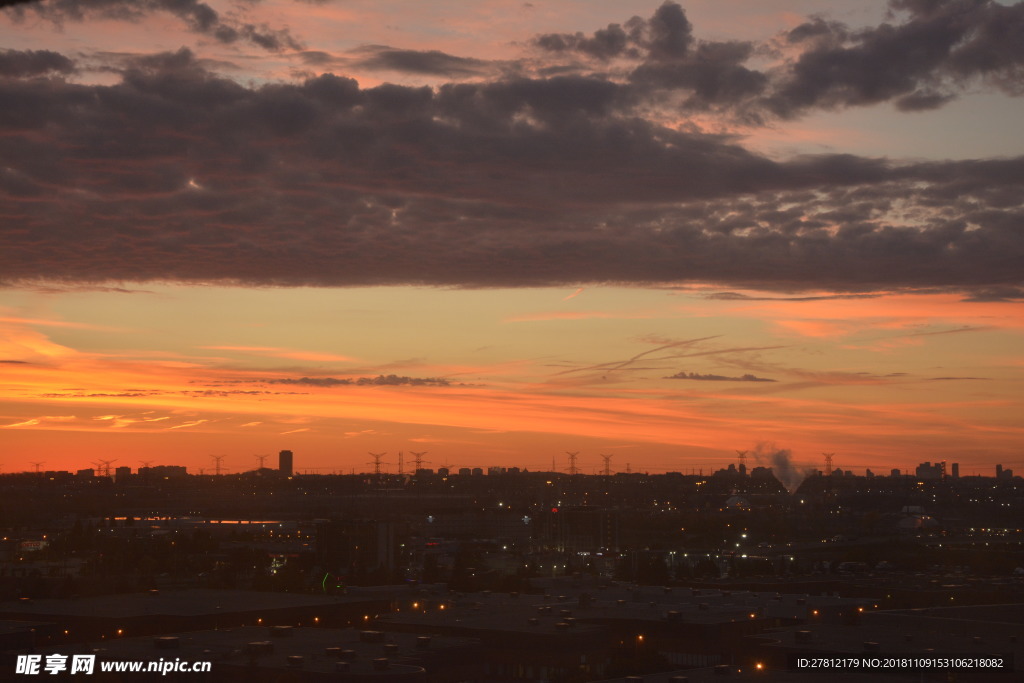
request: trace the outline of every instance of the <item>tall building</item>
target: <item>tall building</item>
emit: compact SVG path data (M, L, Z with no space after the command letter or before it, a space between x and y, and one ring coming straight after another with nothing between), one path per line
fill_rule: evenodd
M293 452L290 450L281 450L279 453L279 463L278 470L286 476L292 476L293 472Z
M952 463L951 468L951 476L955 479L959 478L959 463Z
M379 572L393 573L398 566L400 555L399 537L408 534L408 529L400 529L394 521L349 519L345 520L322 520L317 523L316 548L317 562L327 570L344 576L351 581L365 580L367 575Z

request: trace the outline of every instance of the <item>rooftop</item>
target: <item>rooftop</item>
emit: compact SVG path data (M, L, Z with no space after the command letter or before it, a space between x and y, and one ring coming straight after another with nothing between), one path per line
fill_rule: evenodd
M0 614L38 615L47 617L64 616L123 618L146 616L197 616L356 603L372 599L371 594L360 594L345 596L314 595L234 590L186 589L173 591L157 591L64 599L22 599L0 603Z

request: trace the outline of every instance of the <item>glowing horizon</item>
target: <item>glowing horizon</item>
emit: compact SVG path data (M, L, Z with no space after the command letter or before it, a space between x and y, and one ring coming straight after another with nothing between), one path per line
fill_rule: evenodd
M824 295L756 302L749 291L721 302L708 292L589 287L572 298L560 289L446 291L404 287L335 291L153 286L134 293L25 293L4 318L5 358L20 354L20 362L6 364L2 432L23 462L45 461L54 469L78 469L111 456L126 464L162 458L195 471L206 466L209 454L227 454L226 467L237 472L255 468L253 454L295 450L298 470L361 470L368 451L432 450L432 457L469 466L550 467L551 457L586 448L581 467L597 470L600 453L613 453L616 465L661 472L719 467L766 442L788 450L805 466L817 466L822 451L837 452L836 465L850 470L905 468L926 460L960 461L965 471L1015 465L1020 437L1018 386L1024 368L1013 364L1023 322L1015 307L961 304L954 295L902 294L826 300ZM192 327L160 325L201 309L209 316ZM823 309L846 324L822 322ZM367 315L375 324L349 324ZM967 351L983 339L984 351Z

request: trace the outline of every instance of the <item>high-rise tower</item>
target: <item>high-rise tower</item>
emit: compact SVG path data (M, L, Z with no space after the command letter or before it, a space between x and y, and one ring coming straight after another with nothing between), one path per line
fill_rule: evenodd
M278 470L286 476L292 476L293 472L293 452L290 450L281 450L279 453L279 463Z

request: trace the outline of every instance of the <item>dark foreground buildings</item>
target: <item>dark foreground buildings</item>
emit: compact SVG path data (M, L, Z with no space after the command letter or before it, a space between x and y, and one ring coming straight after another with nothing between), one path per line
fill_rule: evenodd
M825 680L791 666L792 655L951 653L972 657L1011 656L1020 676L1024 577L1024 488L1019 477L963 477L930 467L913 476L857 477L841 471L809 477L791 494L764 468L722 470L709 476L627 474L595 476L494 469L455 475L422 470L408 475L297 475L283 451L277 467L238 475L194 476L165 467L105 476L54 472L0 477L3 538L0 544L0 679L15 672L19 656L89 654L101 661L211 661L212 672L169 672L162 680L318 681L323 680L559 681L680 679ZM935 668L931 671L841 672L827 680L1013 680L1014 673Z

